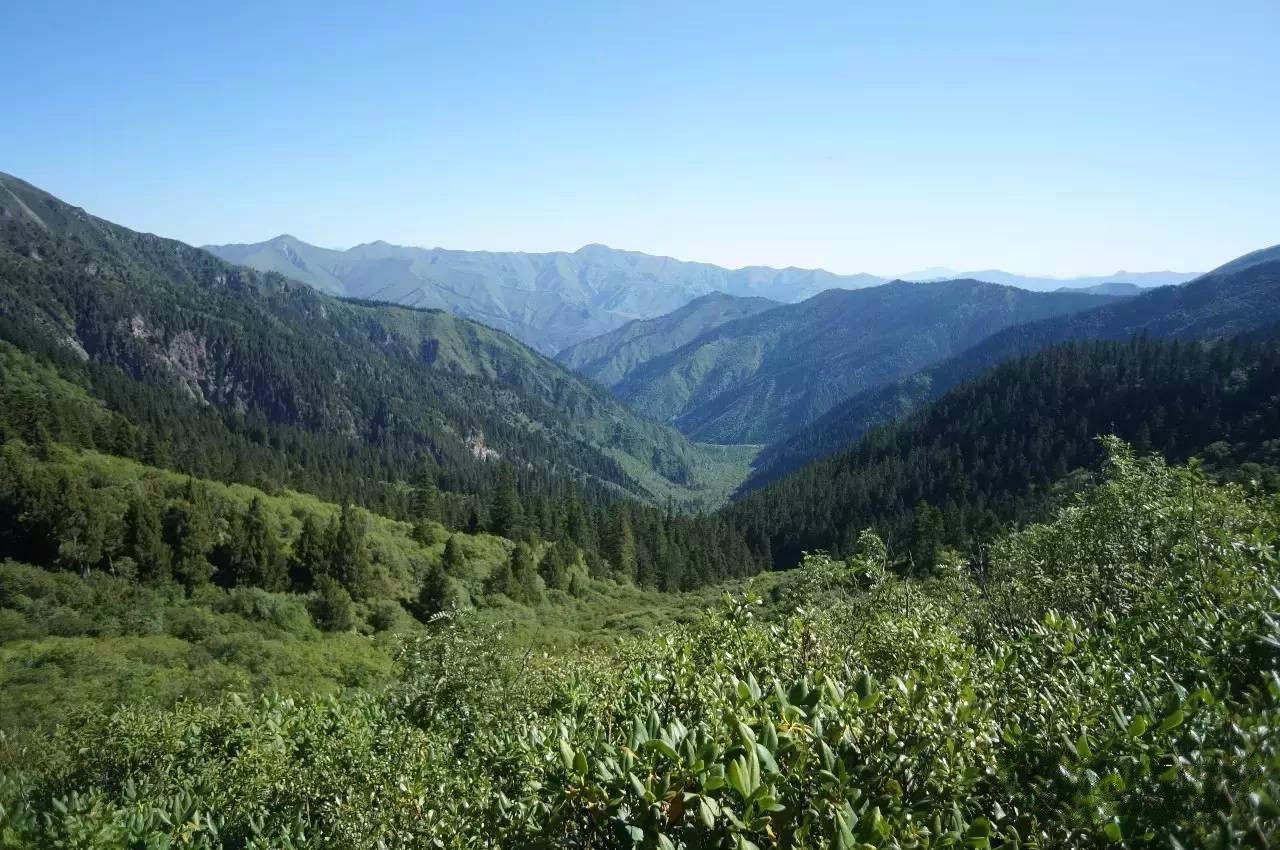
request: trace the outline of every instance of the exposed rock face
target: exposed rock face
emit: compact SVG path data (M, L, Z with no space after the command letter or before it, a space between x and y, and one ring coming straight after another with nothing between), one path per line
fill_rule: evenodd
M475 458L486 461L492 461L500 459L501 455L495 450L486 446L483 432L474 432L467 437L466 444Z
M174 336L165 349L162 358L195 400L206 402L202 387L208 379L209 356L204 340L197 338L190 330L184 330Z

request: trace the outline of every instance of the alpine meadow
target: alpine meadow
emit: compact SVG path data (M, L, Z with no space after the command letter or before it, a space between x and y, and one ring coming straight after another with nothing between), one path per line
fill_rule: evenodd
M13 9L0 187L0 850L925 850L1280 848L1280 251L1275 96L1280 11L1269 3L1086 5L613 6L389 4L375 9L232 2L216 10L54 3Z

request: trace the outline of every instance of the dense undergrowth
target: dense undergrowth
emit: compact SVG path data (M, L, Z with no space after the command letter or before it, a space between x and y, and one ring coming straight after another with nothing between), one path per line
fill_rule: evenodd
M1208 483L1196 468L1169 468L1113 442L1106 480L1050 521L1004 537L977 559L944 558L934 577L907 581L891 574L879 539L867 533L847 562L813 556L799 570L760 577L699 621L591 650L523 651L490 622L464 615L441 617L400 640L395 684L314 696L275 696L84 711L39 743L12 737L0 749L0 845L10 847L654 847L663 848L972 847L1270 847L1280 829L1280 642L1277 539L1280 509L1273 497Z

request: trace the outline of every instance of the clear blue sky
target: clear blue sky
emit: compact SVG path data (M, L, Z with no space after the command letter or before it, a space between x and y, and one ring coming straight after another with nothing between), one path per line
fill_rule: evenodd
M735 266L756 263L891 273L933 265L1066 275L1127 269L1201 270L1280 237L1280 2L862 3L405 3L363 13L352 3L4 3L5 120L0 136L0 167L121 224L194 242L257 241L284 232L334 248L377 239L427 246L529 250L573 249L589 241Z

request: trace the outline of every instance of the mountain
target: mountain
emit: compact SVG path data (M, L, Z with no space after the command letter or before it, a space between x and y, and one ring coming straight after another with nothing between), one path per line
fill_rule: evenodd
M1052 291L1059 292L1068 292L1072 291L1119 297L1130 297L1140 294L1144 288L1134 283L1122 282L1107 282L1084 287L1074 288L1064 286Z
M503 333L442 311L338 299L279 275L238 267L183 243L135 232L87 214L16 178L0 174L0 336L26 351L72 371L108 404L150 424L148 433L192 470L222 463L217 452L271 446L264 459L290 483L305 481L337 498L339 487L373 488L402 478L424 453L474 490L493 475L485 461L499 457L517 466L526 477L565 481L660 502L672 498L681 503L715 501L740 472L737 454L695 446L674 430L640 418L605 392ZM357 452L370 457L352 471Z
M853 393L901 378L955 353L1010 325L1094 307L1107 301L1105 297L1072 293L1038 293L975 281L917 284L900 281L857 290L829 290L797 304L782 306L718 326L677 349L642 363L631 364L612 387L614 394L648 417L671 422L692 439L717 443L769 443L818 418ZM606 363L594 367L600 375L623 370Z
M633 321L617 329L569 347L557 355L556 359L573 370L607 386L612 386L623 380L632 369L648 361L677 349L709 331L734 320L751 316L780 306L779 302L759 297L742 297L716 292L695 299L679 309L657 318Z
M1187 273L1167 271L1139 272L1118 271L1110 275L1063 278L1014 274L996 269L969 271L957 271L940 267L933 267L901 275L900 279L916 282L933 282L950 279L973 279L1036 291L1087 290L1103 285L1115 283L1130 284L1142 288L1181 284L1197 277L1200 273Z
M779 569L797 563L803 552L821 549L850 552L860 531L872 527L902 555L909 553L917 569L928 570L938 542L967 548L988 540L1002 524L1041 520L1056 501L1080 485L1071 478L1078 469L1095 469L1104 452L1095 437L1112 433L1133 444L1138 452L1158 451L1174 462L1202 453L1222 477L1280 483L1280 328L1272 324L1262 336L1268 341L1187 342L1138 337L1125 341L1072 342L1009 361L954 389L898 422L869 433L850 446L777 481L727 507L726 514Z
M508 332L545 354L554 354L577 343L619 328L628 322L668 314L700 296L715 292L793 303L830 288L854 289L884 282L873 275L839 275L820 270L749 267L734 270L590 244L574 252L533 253L465 251L397 246L382 241L357 246L345 251L319 248L284 234L264 243L205 246L223 260L300 280L330 294L446 310Z
M1010 328L945 361L890 384L853 395L807 427L760 453L746 488L755 488L852 443L872 428L896 420L953 387L1009 359L1071 340L1125 340L1136 334L1182 339L1216 338L1236 335L1280 321L1280 245L1248 254L1180 286L1158 288L1084 312Z

